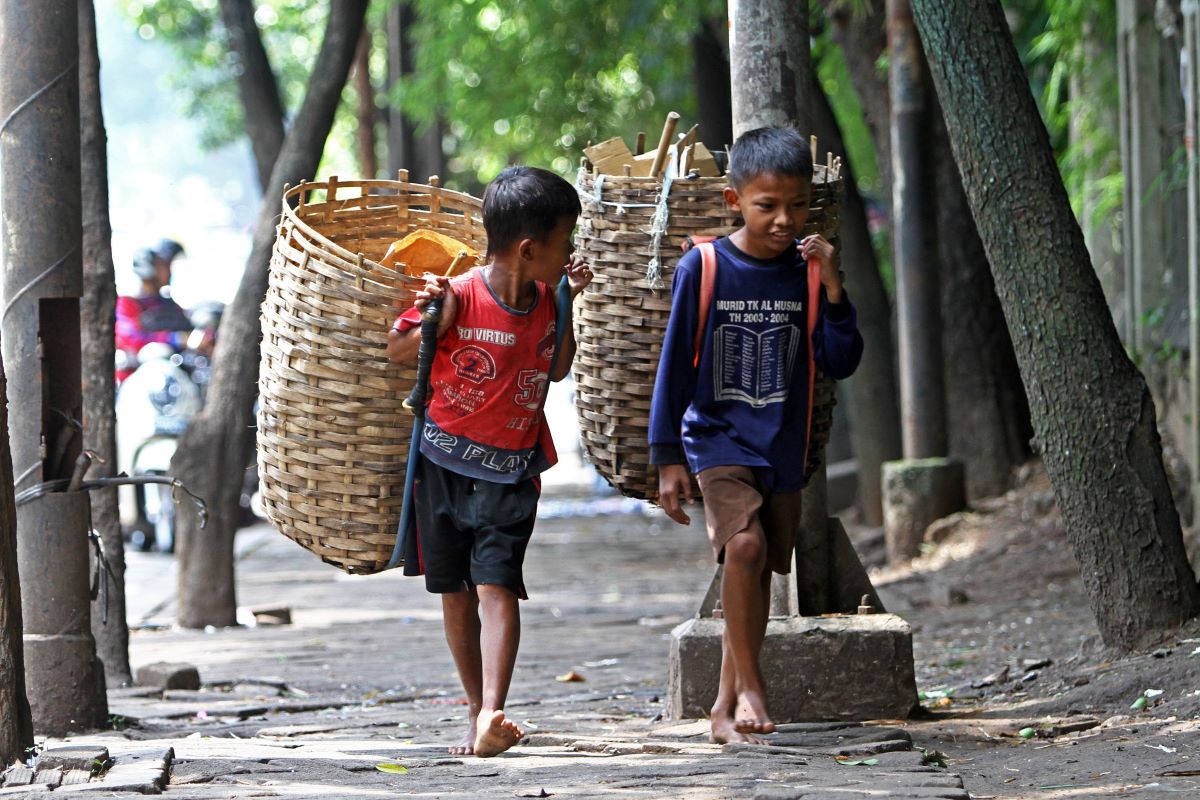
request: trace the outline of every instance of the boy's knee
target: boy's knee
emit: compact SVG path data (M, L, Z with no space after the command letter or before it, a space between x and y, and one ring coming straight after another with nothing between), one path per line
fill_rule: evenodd
M735 534L726 544L724 562L727 567L761 569L765 566L766 558L766 546L763 538L748 531Z

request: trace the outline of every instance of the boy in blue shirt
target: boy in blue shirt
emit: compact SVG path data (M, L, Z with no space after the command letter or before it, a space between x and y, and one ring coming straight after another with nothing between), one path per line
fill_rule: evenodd
M796 131L782 128L762 128L743 133L731 150L725 201L743 216L743 226L728 237L694 248L681 259L674 274L672 307L654 391L650 419L651 463L658 465L660 502L669 517L682 525L691 522L680 503L692 501L689 471L696 475L704 500L707 530L717 561L724 564L721 597L725 626L720 684L711 715L711 741L762 744L761 734L773 732L759 660L769 612L771 573L788 574L800 515L800 495L805 478L812 365L836 380L850 376L859 363L863 344L828 241L816 234L797 241L808 217L813 167L807 143ZM703 292L702 247L715 248L715 281ZM808 274L819 274L820 288L809 291ZM819 273L805 270L810 259L819 264ZM701 297L710 294L707 312L701 313ZM819 298L811 318L809 297Z

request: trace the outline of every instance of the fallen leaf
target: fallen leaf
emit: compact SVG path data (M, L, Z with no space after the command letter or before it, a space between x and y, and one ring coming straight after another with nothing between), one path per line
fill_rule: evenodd
M1145 708L1147 704L1147 698L1144 696L1139 696L1130 707L1131 710L1139 711Z
M403 775L408 773L408 768L398 764L385 762L374 765L376 769L381 772L393 774L399 774Z
M1027 727L1022 729L1018 732L1018 736L1024 739L1029 739L1033 738L1035 734L1035 730L1031 727Z
M560 682L585 682L586 678L581 674L571 669L568 673L556 677L556 680Z

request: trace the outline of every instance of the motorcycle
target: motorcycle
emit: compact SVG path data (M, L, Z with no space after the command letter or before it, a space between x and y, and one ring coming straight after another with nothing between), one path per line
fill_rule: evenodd
M189 314L192 327L187 346L180 352L165 343L147 343L136 353L137 367L120 385L115 405L118 470L129 475L167 475L179 440L188 425L202 410L212 366L207 353L224 306L219 303L204 303ZM163 484L121 487L119 494L119 511L122 527L132 546L141 550L174 551L176 524L173 487Z

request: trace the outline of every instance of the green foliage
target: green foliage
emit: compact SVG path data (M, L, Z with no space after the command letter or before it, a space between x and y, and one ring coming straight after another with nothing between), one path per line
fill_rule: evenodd
M221 20L217 0L120 0L122 10L145 40L166 42L177 51L180 67L173 73L165 76L168 86L180 95L184 113L202 123L202 145L215 149L244 137L244 120L236 82L238 62L230 47L228 34ZM296 109L304 96L310 71L320 46L328 4L296 0L257 0L255 17L275 74L284 108L290 113Z
M483 183L508 163L519 161L548 166L563 174L572 170L585 143L622 135L629 145L639 128L654 138L667 111L678 110L686 122L694 118L696 106L691 79L691 37L704 17L725 18L724 3L707 0L615 0L600 3L588 0L414 0L419 21L412 40L419 42L415 80L391 88L391 100L423 125L439 116L447 122L451 173Z

